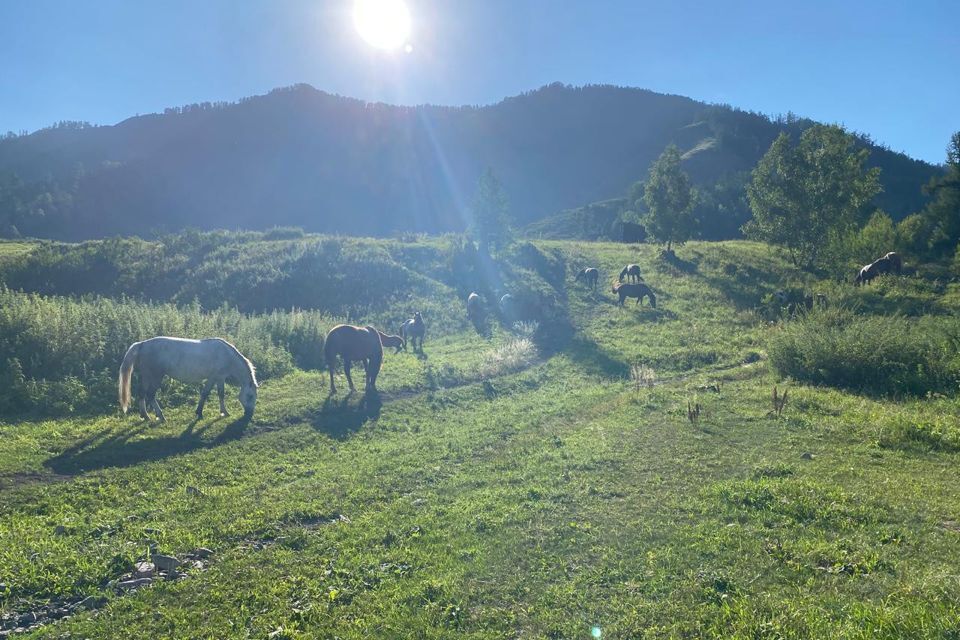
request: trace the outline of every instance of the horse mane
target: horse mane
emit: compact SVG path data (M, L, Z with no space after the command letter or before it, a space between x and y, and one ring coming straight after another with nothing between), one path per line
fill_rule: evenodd
M249 375L249 382L255 386L259 386L256 379L256 369L253 363L245 356L231 343L221 338L217 338L228 347L229 347L233 354L235 354L244 365Z

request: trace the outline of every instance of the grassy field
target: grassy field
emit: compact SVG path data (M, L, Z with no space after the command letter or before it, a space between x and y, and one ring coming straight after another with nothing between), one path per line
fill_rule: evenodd
M10 259L15 259L28 253L34 248L35 244L31 242L24 241L24 242L4 240L0 240L0 262Z
M171 407L165 426L117 416L109 407L88 416L0 423L0 636L17 627L38 638L399 638L643 638L960 638L960 483L960 405L955 392L897 400L780 380L767 361L767 345L782 328L757 311L777 289L802 288L878 316L917 309L933 320L956 313L957 285L934 287L912 280L867 291L799 276L767 247L749 243L691 243L665 263L653 247L545 242L539 246L562 257L568 276L556 294L574 331L511 363L497 355L519 338L499 327L486 337L458 328L426 342L424 354L387 354L378 401L342 393L330 397L324 374L301 370L265 381L253 422L215 416L196 421L189 402ZM608 282L625 262L638 262L658 297L658 307L617 307ZM140 588L127 588L135 563L160 553L194 563ZM590 264L604 273L596 293L572 282L571 273ZM790 394L781 417L770 411L773 386ZM643 385L631 380L631 367L644 367Z

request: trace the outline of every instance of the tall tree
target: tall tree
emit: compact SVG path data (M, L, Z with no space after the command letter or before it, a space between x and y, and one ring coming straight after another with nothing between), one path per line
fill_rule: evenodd
M508 203L504 190L492 170L488 167L479 178L471 209L472 217L470 232L482 249L499 249L508 245L513 240L509 222L509 210Z
M868 150L855 151L855 139L840 127L816 125L802 132L798 145L792 146L788 135L780 134L754 169L747 193L753 217L743 228L749 237L785 247L796 265L808 268L814 266L830 238L850 233L862 219L866 207L880 190L878 168L865 169Z
M947 148L946 175L932 180L923 190L934 198L925 209L923 215L927 224L930 249L937 255L943 255L955 250L960 240L960 131L953 134Z
M670 253L674 242L681 244L692 237L695 227L695 221L692 214L694 198L689 178L680 166L681 160L679 149L674 145L669 145L651 167L648 178L644 186L643 199L648 211L642 220L648 232L656 241L667 243L667 252Z

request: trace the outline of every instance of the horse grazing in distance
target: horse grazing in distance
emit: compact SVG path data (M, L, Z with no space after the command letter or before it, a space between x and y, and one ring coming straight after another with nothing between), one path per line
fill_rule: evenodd
M652 308L656 308L656 297L650 288L644 283L618 283L613 284L612 293L619 295L619 305L622 306L627 298L637 298L637 305L640 305L643 297L648 297Z
M476 292L471 292L468 297L466 302L466 306L468 318L474 321L479 320L483 313L483 304L480 295Z
M377 330L381 343L384 348L395 347L395 353L399 353L403 347L403 337L396 335L392 335L386 334Z
M575 277L575 281L583 280L591 289L595 289L599 278L599 270L595 268L589 267L578 272Z
M635 264L627 264L621 271L618 278L618 282L623 282L625 277L630 281L637 282L643 282L639 265Z
M253 364L230 343L220 338L197 340L169 337L156 337L131 344L126 353L119 370L118 391L121 409L126 414L131 402L131 378L135 368L139 370L141 379L140 416L149 421L148 404L162 423L166 421L156 396L165 375L183 382L194 383L206 381L202 389L196 412L198 418L202 417L204 405L213 387L217 385L221 415L227 415L224 384L228 378L240 384L239 400L244 408L245 417L252 417L256 403L258 385Z
M337 393L334 379L337 356L343 358L345 375L351 392L355 390L351 375L351 363L360 360L365 368L365 392L370 393L376 391L376 380L381 368L383 359L383 348L380 331L371 326L363 327L341 324L332 328L327 334L324 346L324 354L330 377L330 393Z
M423 341L425 334L425 325L420 311L416 311L412 319L407 320L402 323L400 332L404 343L404 350L406 350L406 344L409 340L412 344L414 351L417 351L417 342L419 339L419 349L422 353L423 347Z
M855 278L854 283L857 286L868 283L878 276L892 272L896 272L899 275L902 271L902 260L900 255L895 252L888 252L887 254L871 263L862 267Z

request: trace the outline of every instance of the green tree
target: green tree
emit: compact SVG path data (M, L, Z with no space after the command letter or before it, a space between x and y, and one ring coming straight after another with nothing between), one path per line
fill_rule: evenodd
M953 134L947 148L946 175L933 179L924 189L927 194L933 196L933 200L928 204L923 213L927 226L929 247L936 256L949 255L960 241L960 131Z
M676 146L669 145L651 167L643 192L643 200L648 210L642 220L647 230L655 240L666 243L668 254L672 251L673 242L681 244L691 238L695 229L695 220L692 214L694 202L694 197L689 178L680 166L681 160L680 152Z
M512 234L509 222L509 210L508 203L504 190L492 170L488 167L479 178L471 209L472 219L469 232L483 249L501 249L509 245L512 240Z
M861 220L865 208L880 190L878 168L866 169L867 149L855 151L855 139L840 127L815 125L802 132L798 146L793 146L787 134L779 135L754 169L747 193L753 217L743 228L747 236L787 248L795 265L809 269L816 264L822 251L830 241L850 234Z

